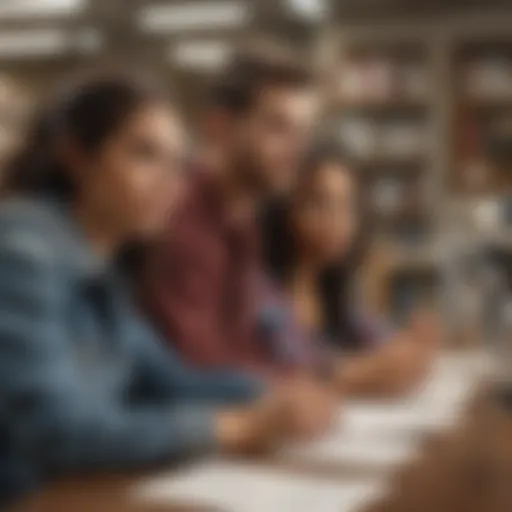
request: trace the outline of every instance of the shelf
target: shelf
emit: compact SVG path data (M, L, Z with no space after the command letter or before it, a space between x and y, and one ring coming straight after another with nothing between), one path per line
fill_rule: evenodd
M428 102L424 100L395 99L382 101L378 100L363 100L359 101L349 100L345 101L341 99L336 102L336 107L338 111L347 112L359 112L368 115L384 115L427 114L430 106Z
M497 248L503 249L508 251L512 251L512 229L508 230L494 233L482 234L476 234L472 239L472 241L480 246L491 246Z
M500 96L492 97L493 96L486 97L470 96L464 100L462 104L470 108L475 109L492 109L490 110L499 109L508 109L512 108L512 96L508 97L504 97ZM512 91L512 84L511 89Z
M424 243L410 246L405 244L395 243L392 246L392 256L390 260L390 266L392 271L411 270L435 270L441 263L440 259L437 255L437 246L431 243Z
M413 205L400 206L395 210L391 212L382 212L375 208L372 208L371 215L379 224L400 226L399 225L408 222L421 222L424 218L428 216L427 207L418 203Z
M395 155L383 155L365 158L354 158L353 161L355 166L365 172L369 172L379 174L385 174L391 171L393 172L407 170L415 171L420 170L426 165L427 155L423 153L414 154L401 156Z

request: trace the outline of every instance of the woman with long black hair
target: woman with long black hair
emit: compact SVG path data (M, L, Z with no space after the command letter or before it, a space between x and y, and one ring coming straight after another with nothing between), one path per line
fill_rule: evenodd
M404 391L419 380L426 370L435 344L435 336L430 324L423 319L412 323L411 329L395 334L380 322L365 315L356 307L352 288L357 258L354 250L358 221L356 182L350 161L338 145L329 141L316 146L306 159L295 191L288 200L278 200L268 208L263 220L264 242L268 271L284 292L284 301L290 304L287 325L296 334L301 333L302 343L296 343L295 348L308 356L311 364L322 365L322 371L333 372L337 384L348 393L386 393ZM341 351L344 357L334 356Z
M4 197L0 205L0 420L11 450L31 473L43 478L69 471L127 468L215 450L239 452L272 444L284 435L311 433L321 425L299 420L302 398L297 391L285 389L261 400L262 384L249 377L228 372L205 373L186 366L171 350L162 348L158 339L130 303L121 280L111 262L124 241L149 237L156 233L179 198L183 135L178 114L159 87L146 79L121 73L92 76L59 93L36 118L25 144L4 175Z

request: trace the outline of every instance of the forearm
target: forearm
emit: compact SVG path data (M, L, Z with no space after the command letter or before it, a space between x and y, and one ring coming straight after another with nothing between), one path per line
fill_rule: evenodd
M133 342L138 368L138 387L140 393L151 399L165 400L170 399L203 401L211 403L244 403L249 402L260 395L263 390L262 381L248 373L238 372L227 369L223 371L202 369L186 363L172 347L165 348L154 332L144 321L133 322Z
M370 355L357 355L355 356L338 358L335 364L334 375L334 385L339 391L345 395L352 396L364 396L373 395L381 392L381 388L382 380L379 374L378 366L374 356Z
M161 462L176 458L210 451L216 448L217 442L215 428L215 411L203 405L123 409L93 409L83 406L63 408L59 411L53 410L41 411L40 418L27 423L24 418L18 417L15 427L21 446L34 457L43 473L49 474L96 469L123 469Z
M184 376L181 382L177 387L179 396L185 399L197 400L197 399L219 404L241 404L250 403L262 395L265 387L262 380L257 377L250 374L236 373L230 370L223 372L219 371L211 372L203 372L189 368L187 376Z
M406 331L396 332L396 333L382 345L371 351L348 357L340 358L335 374L337 386L348 394L353 395L397 395L407 392L418 380L422 374L421 368L424 360L414 339Z

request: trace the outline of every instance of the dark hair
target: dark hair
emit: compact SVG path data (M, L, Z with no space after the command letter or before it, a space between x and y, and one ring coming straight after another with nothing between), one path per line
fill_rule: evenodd
M166 95L155 83L140 76L125 72L112 72L104 74L94 74L69 84L57 93L36 115L29 127L25 143L6 167L3 179L3 191L8 194L28 194L46 192L64 197L73 195L74 185L68 170L64 168L59 156L59 149L62 143L69 139L85 152L91 152L99 148L112 133L117 130L133 111L146 102L166 99Z
M210 89L209 100L213 105L222 107L234 112L243 112L252 107L261 90L270 87L281 87L300 88L310 86L313 82L313 75L299 58L286 48L279 45L268 43L252 47L247 47L235 54Z
M323 329L323 333L327 338L339 343L342 339L346 349L358 346L359 342L357 331L352 320L350 310L352 275L355 270L356 251L352 251L346 259L328 266L321 274L318 282L326 324ZM286 282L297 258L297 245L290 221L291 200L278 199L268 206L263 217L263 234L264 256L268 270L273 278L282 283ZM338 163L352 173L352 165L346 153L337 142L328 141L316 145L304 161L299 178L299 191L307 186L312 176L322 168L329 163Z

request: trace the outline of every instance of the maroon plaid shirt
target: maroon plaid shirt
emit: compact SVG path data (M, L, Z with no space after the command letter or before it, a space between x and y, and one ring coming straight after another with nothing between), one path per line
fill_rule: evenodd
M143 299L147 311L164 334L189 361L204 366L234 366L258 369L273 369L282 363L274 357L271 345L276 333L274 328L268 329L261 317L264 308L266 287L262 286L256 225L233 226L226 218L220 196L215 189L215 181L204 172L192 175L186 195L175 220L169 224L168 231L149 256L142 285Z

